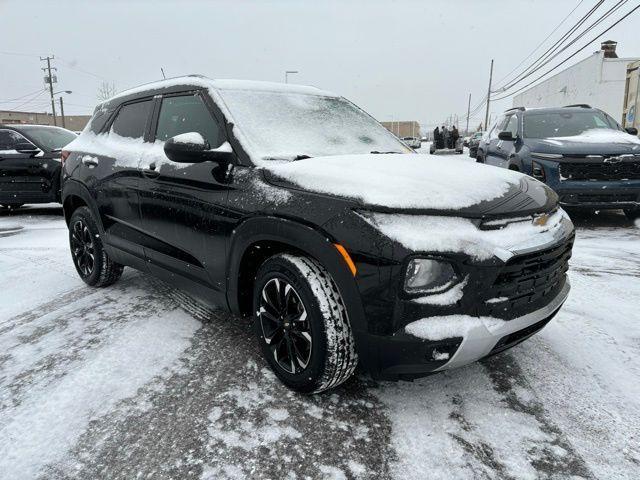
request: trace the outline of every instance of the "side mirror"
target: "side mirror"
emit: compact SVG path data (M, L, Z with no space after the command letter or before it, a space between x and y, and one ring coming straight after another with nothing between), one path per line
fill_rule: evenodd
M35 155L39 153L40 153L41 150L34 145L28 142L23 142L16 144L14 148L19 153Z
M503 132L499 132L498 137L500 140L507 141L514 141L514 138L511 131L501 131Z
M189 132L172 137L165 142L164 151L167 157L172 161L179 163L199 163L207 161L214 161L220 163L230 163L233 159L233 152L227 141L221 146L215 149L210 149L209 143L204 139L200 133L194 132Z
M638 129L634 127L629 127L625 129L627 133L631 134L632 135L638 135Z

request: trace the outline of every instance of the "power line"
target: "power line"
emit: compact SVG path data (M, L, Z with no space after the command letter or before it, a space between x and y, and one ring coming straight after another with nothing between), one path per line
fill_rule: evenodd
M521 82L550 63L554 59L556 58L576 43L588 33L628 1L629 0L621 0L609 10L606 12L598 19L588 27L569 43L561 49L541 63L534 69L530 71L527 75L504 88L501 93ZM601 35L605 33L604 31Z
M552 45L517 76L505 85L499 88L496 88L495 92L503 92L525 79L532 74L531 70L539 65L546 60L572 36L604 2L604 0L599 0L597 4L595 5L585 14L566 32Z
M18 101L20 101L22 99L35 94L43 90L42 88L33 92L26 94L22 96L18 97L12 99L0 100L0 103L12 103Z
M570 11L568 15L564 17L560 23L551 31L548 36L533 49L529 55L522 60L517 66L503 77L499 79L497 83L500 83L508 77L527 61L545 42L549 39L580 6L585 0L580 0L576 6Z
M606 33L617 25L633 13L640 8L640 4L639 4L618 20L606 29L597 35L588 42L582 47L558 64L546 72L524 86L513 92L507 95L498 98L494 98L495 101L501 100L512 96L524 90L557 69L558 68L586 48L600 37Z
M45 93L47 91L43 88L40 92L33 96L31 98L17 106L10 109L8 110L11 111L16 111L25 105L29 104L33 102L39 97Z

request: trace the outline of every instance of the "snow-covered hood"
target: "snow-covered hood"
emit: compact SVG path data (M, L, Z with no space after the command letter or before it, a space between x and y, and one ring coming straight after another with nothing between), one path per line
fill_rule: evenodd
M525 143L532 151L546 153L554 153L566 155L608 155L635 154L640 155L640 138L622 131L603 129L594 129L587 131L580 135L565 137L555 137L543 139L525 139Z
M346 198L375 210L388 211L454 211L459 216L474 216L506 214L517 212L547 211L555 205L557 198L554 193L543 184L517 172L465 161L414 154L363 154L320 157L285 163L276 163L265 168L265 176L269 182L280 186L299 189Z

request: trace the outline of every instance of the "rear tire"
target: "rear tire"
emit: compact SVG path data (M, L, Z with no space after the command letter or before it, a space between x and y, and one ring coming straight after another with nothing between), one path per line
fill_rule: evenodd
M337 287L330 274L315 260L305 256L289 254L280 254L267 259L258 270L254 287L253 304L256 333L264 356L274 372L285 385L298 392L311 394L334 388L350 378L359 362L346 308Z
M105 287L114 283L121 277L124 267L111 259L105 251L96 221L88 207L83 206L74 211L69 222L69 241L72 258L77 271L82 280L87 284L94 287Z

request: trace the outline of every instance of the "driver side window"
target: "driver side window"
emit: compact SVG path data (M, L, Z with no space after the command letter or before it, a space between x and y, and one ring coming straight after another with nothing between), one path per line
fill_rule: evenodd
M517 115L512 115L508 120L505 127L504 127L502 131L510 131L514 139L517 135L518 131L518 119Z
M223 143L225 138L222 129L215 118L211 114L200 96L191 94L191 95L176 96L163 98L158 120L156 140L165 141L177 135L190 132L200 133L204 139L208 141L211 148L219 147Z

